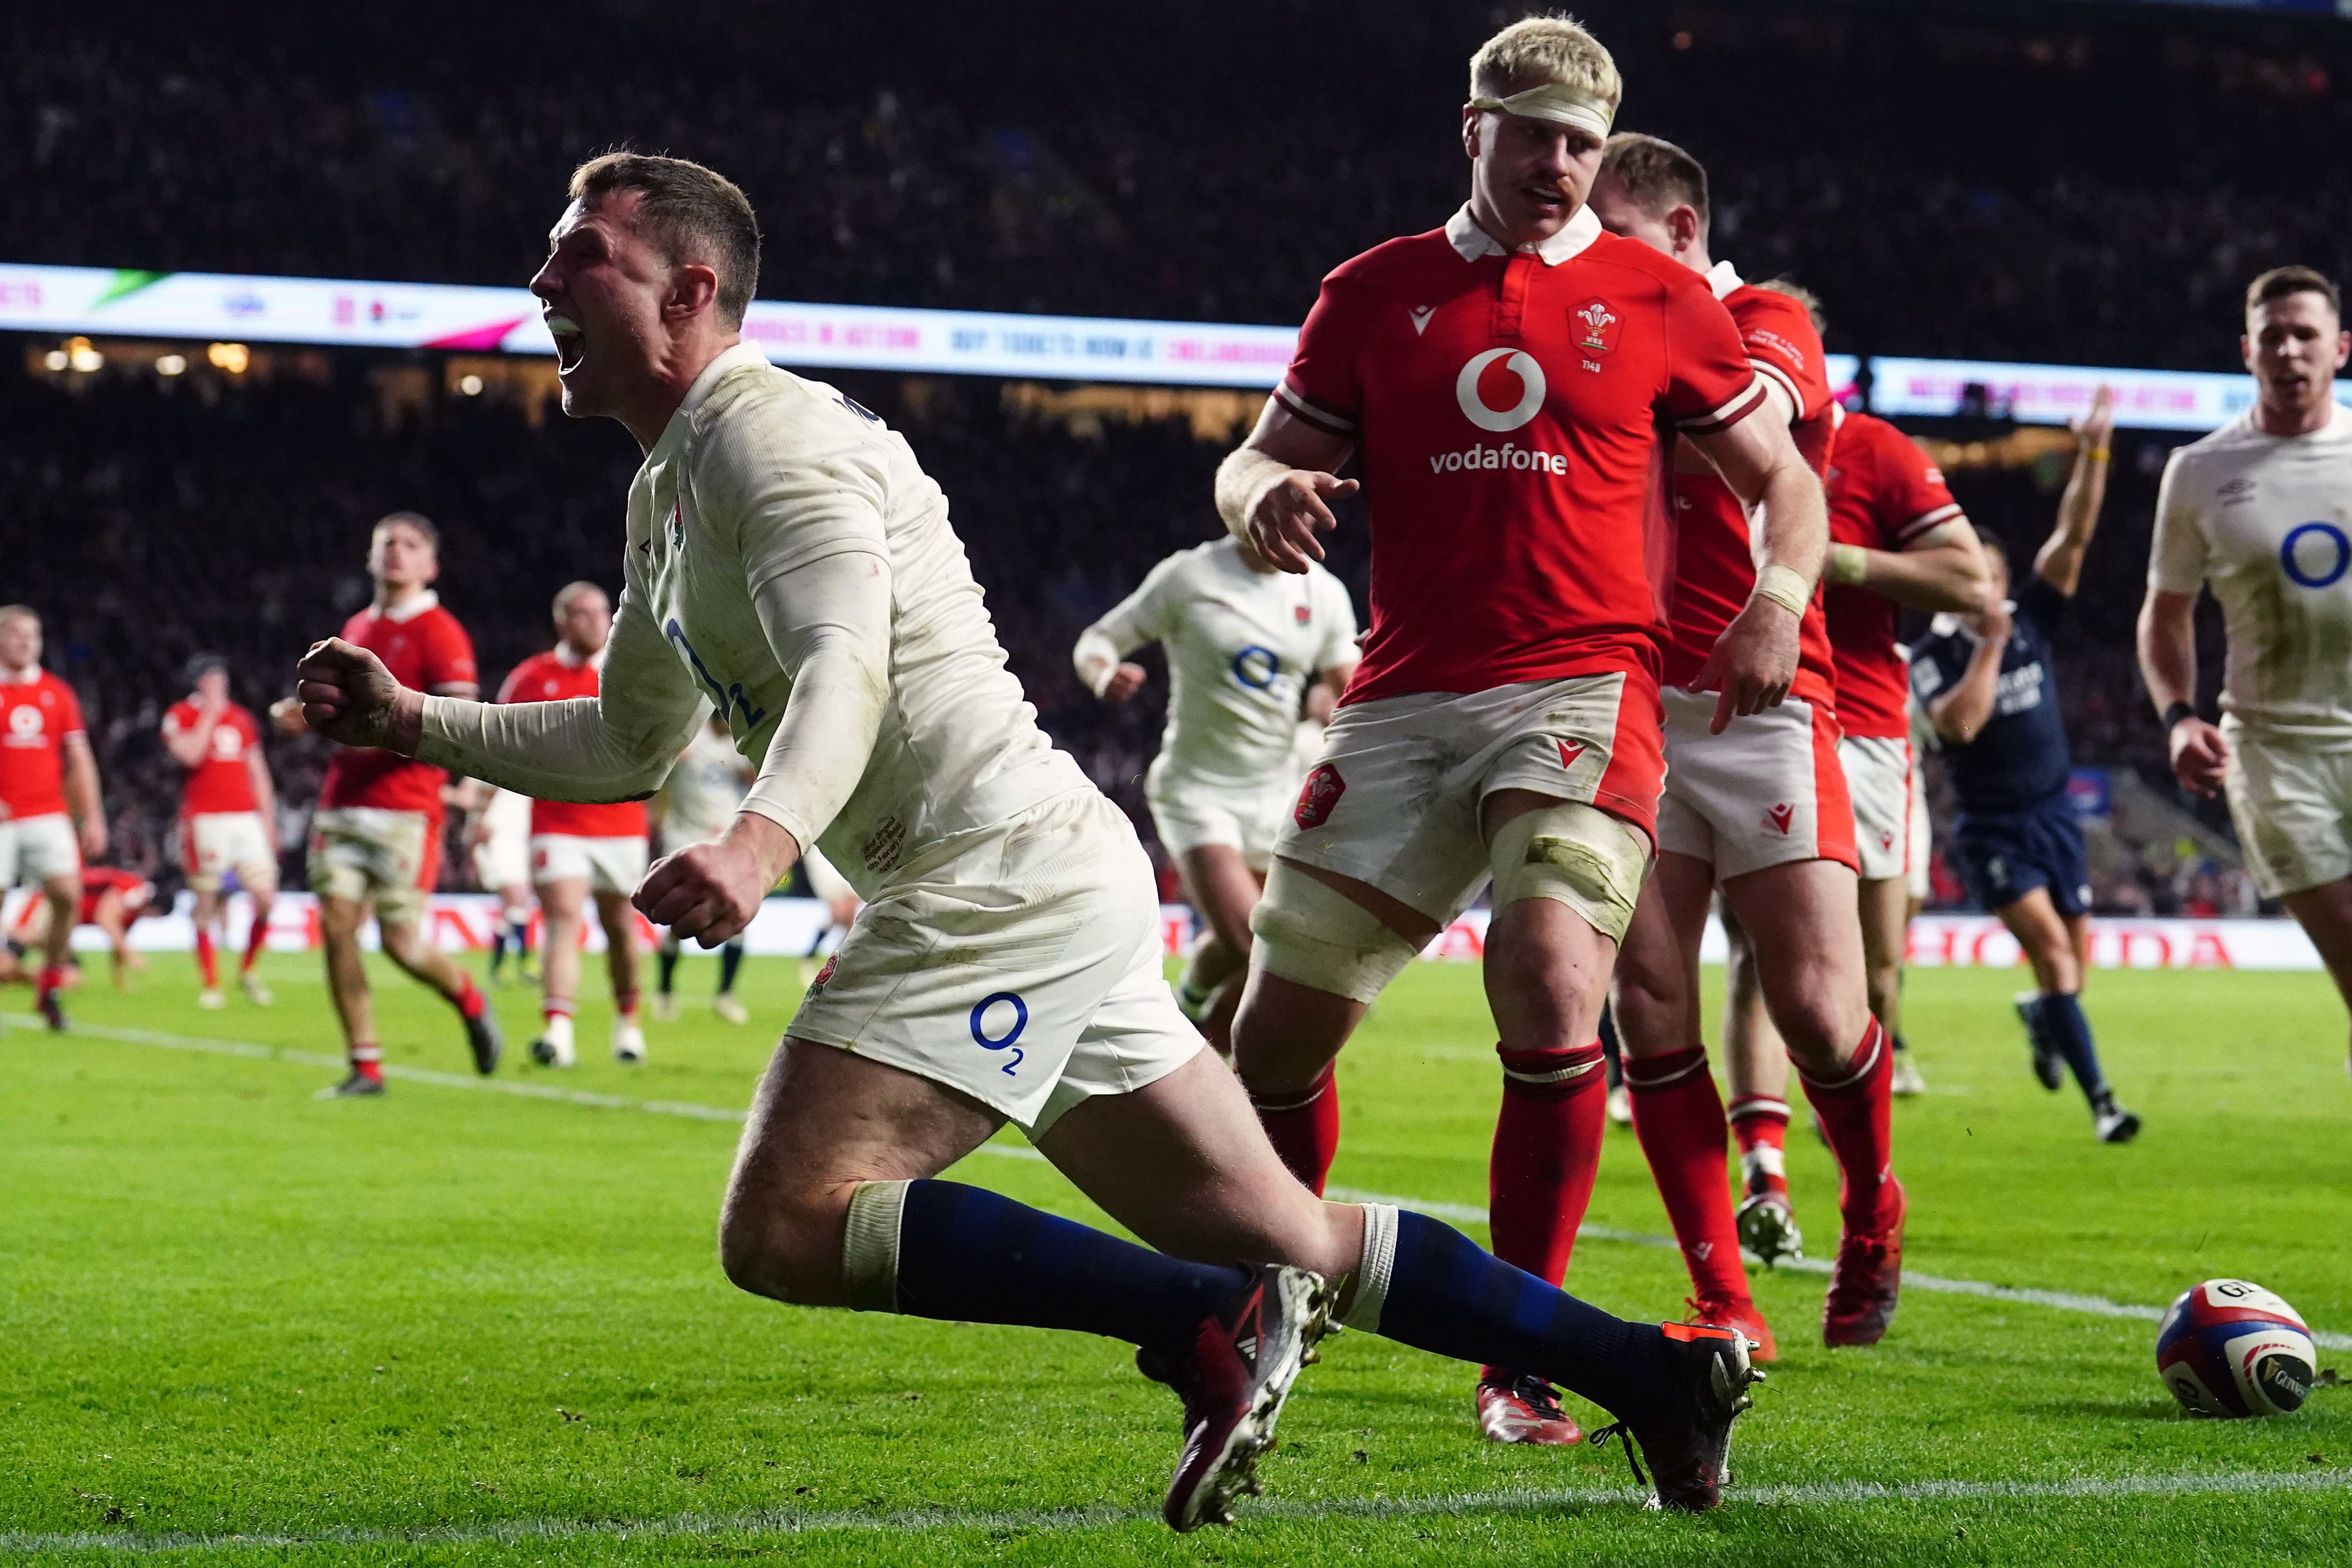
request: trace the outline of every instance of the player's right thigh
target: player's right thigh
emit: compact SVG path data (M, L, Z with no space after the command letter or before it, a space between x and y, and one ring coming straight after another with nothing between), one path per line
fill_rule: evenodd
M198 813L182 820L183 862L189 888L199 893L219 893L228 873L233 872L247 894L261 894L274 892L277 884L277 854L258 811Z
M1907 876L1912 842L1913 762L1908 737L1843 736L1836 747L1851 800L1859 873L1864 881L1897 880Z
M2230 753L2224 789L2249 869L2264 896L2277 899L2352 877L2352 752L2287 744L2258 737L2233 722L2229 727Z
M425 812L361 807L321 808L314 815L309 845L308 868L310 889L323 898L340 898L362 906L373 904L380 925L413 925L424 913L426 893L437 858L437 845L433 841L435 824Z
M61 811L14 819L0 826L1 855L6 858L8 875L0 877L0 891L21 880L22 884L49 887L62 883L79 894L81 862L79 841L70 818Z

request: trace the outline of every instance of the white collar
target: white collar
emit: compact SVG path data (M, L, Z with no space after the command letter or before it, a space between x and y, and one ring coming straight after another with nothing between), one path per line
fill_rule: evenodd
M14 674L0 672L0 684L30 685L38 683L46 672L44 667L37 662Z
M1532 249L1547 266L1555 266L1581 253L1602 233L1600 222L1588 206L1580 206L1559 232ZM1466 202L1446 223L1444 230L1450 243L1465 262L1474 262L1486 256L1508 256L1507 249L1476 224Z
M1720 300L1745 285L1744 281L1729 260L1718 260L1705 275L1714 297Z
M601 672L604 667L605 658L611 647L610 641L595 653L583 658L573 651L568 642L559 639L552 651L560 664L567 668L576 669L585 666Z
M439 606L436 590L425 589L395 605L372 611L378 619L402 624Z

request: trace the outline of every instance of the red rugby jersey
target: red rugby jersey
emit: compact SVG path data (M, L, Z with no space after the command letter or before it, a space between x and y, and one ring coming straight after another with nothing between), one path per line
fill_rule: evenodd
M1688 688L1722 633L1747 604L1755 588L1757 570L1747 514L1738 497L1697 452L1679 453L1672 485L1676 530L1675 582L1672 604L1673 643L1666 655L1664 685ZM1833 431L1832 391L1827 382L1822 345L1803 304L1788 295L1742 283L1727 263L1719 263L1705 279L1737 322L1746 355L1758 372L1780 385L1796 409L1790 431L1798 451L1818 477L1827 465ZM1813 704L1832 705L1834 693L1833 660L1818 592L1801 622L1800 666L1790 694Z
M84 720L73 688L58 676L37 666L29 681L10 681L0 675L0 801L13 817L31 817L64 812L68 809L63 786L63 746L67 737L85 734Z
M1444 228L1385 243L1328 274L1276 397L1303 422L1356 443L1369 507L1371 555L1370 628L1346 703L1413 693L1470 693L1514 683L1624 670L1655 679L1664 645L1671 544L1651 498L1662 423L1700 434L1728 427L1765 400L1730 319L1699 277L1641 244L1605 234L1587 208L1542 247L1509 253L1475 225L1465 206Z
M1884 551L1902 551L1927 531L1964 517L1939 472L1919 447L1894 425L1869 414L1849 414L1837 431L1827 481L1832 541ZM1902 739L1909 736L1907 665L1895 643L1900 610L1894 601L1861 586L1832 584L1826 589L1826 624L1834 656L1837 713L1845 734Z
M233 703L226 706L212 727L205 758L187 771L181 809L182 816L250 811L258 809L247 758L260 744L259 729L251 713ZM182 700L166 711L162 725L168 736L193 734L204 726L204 712L194 700Z
M471 639L429 590L381 615L372 606L352 616L340 632L343 639L375 653L401 685L432 694L452 685L474 683L478 678ZM319 803L320 808L360 807L426 812L437 819L441 809L440 791L447 777L442 768L380 748L338 749L328 768Z
M561 643L556 649L527 659L509 674L497 698L504 704L597 697L600 687L600 664L579 661ZM532 835L551 834L594 838L642 838L648 832L646 809L642 801L591 804L533 800L530 831Z
M78 925L96 925L99 905L109 892L121 894L125 914L134 919L147 907L153 894L152 883L135 872L113 867L86 866L81 873L81 894L78 907Z

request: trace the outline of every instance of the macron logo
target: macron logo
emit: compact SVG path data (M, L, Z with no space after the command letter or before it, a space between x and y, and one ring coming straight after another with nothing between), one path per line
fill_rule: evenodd
M1560 755L1561 765L1564 770L1572 768L1586 748L1586 744L1580 741L1555 737Z
M1409 314L1417 336L1423 335L1428 323L1433 313L1433 307L1420 306L1409 308Z
M1766 824L1785 836L1790 831L1793 818L1793 807L1786 802L1769 807L1764 814Z

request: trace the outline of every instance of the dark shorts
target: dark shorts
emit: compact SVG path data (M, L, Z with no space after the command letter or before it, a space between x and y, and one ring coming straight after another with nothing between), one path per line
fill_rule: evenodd
M2051 803L2016 813L1960 815L1955 827L1953 861L1972 898L1985 910L1997 912L2038 888L2047 888L2053 906L2062 916L2071 917L2086 912L2091 895L2085 845L2077 811L2063 797Z

